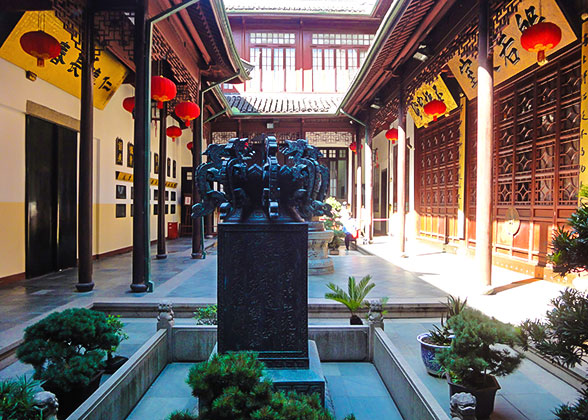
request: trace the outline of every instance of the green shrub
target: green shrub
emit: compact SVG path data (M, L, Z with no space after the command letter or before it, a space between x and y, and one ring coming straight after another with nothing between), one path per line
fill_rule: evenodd
M197 420L198 416L193 414L186 410L182 411L175 411L170 414L167 418L166 420Z
M75 308L53 313L37 323L26 328L24 336L24 341L17 351L17 356L20 361L33 365L35 371L34 378L47 382L53 392L68 392L88 385L92 379L102 368L105 354L118 346L121 338L113 324L108 322L108 318L104 313L83 308Z
M199 308L194 312L194 317L197 325L218 325L217 310L217 304L213 304L205 307Z
M9 379L0 381L0 419L7 420L42 420L41 414L34 408L34 396L40 385L39 381L31 380L23 376L16 379Z
M198 398L202 404L202 410L197 420L333 420L332 416L321 407L317 394L311 396L273 391L271 380L261 380L264 366L253 353L245 352L238 352L225 355L215 355L208 361L193 366L190 370L187 382L191 387L193 395ZM179 416L176 420L183 419ZM347 417L348 420L354 417Z
M571 216L568 221L571 231L559 226L555 233L552 242L553 253L549 256L554 265L554 271L561 273L563 275L570 273L588 271L588 204L582 204Z
M588 354L588 295L577 290L568 288L550 302L554 308L546 312L546 321L533 321L527 320L521 324L521 333L525 349L532 345L535 349L555 362L568 367L573 367L581 363ZM559 420L576 420L588 418L588 388L585 387L579 400L574 405L564 405L558 408L555 413Z
M440 352L438 359L440 366L451 376L452 381L474 389L482 387L486 384L487 375L504 376L513 372L520 364L522 356L506 346L513 347L517 342L517 335L513 326L502 323L494 318L490 318L479 311L469 307L464 309L457 315L450 318L447 323L454 335L450 348Z

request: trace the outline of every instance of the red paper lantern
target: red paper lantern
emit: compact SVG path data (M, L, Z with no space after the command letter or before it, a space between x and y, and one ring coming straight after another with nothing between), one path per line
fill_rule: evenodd
M522 47L529 52L537 52L537 61L541 66L547 62L546 55L546 51L555 48L561 40L562 36L562 31L556 24L549 22L539 22L525 29L522 34L520 40Z
M177 104L175 108L175 112L178 117L183 120L187 127L189 126L191 121L199 117L200 113L200 109L198 105L192 102L187 101L183 102Z
M134 96L132 97L128 97L124 99L122 104L124 109L130 113L132 114L134 110L135 104L135 98Z
M159 109L163 109L163 103L171 100L175 98L177 92L175 84L170 80L164 77L160 76L153 76L151 79L151 98L157 101L157 106Z
M438 116L440 116L446 113L447 108L443 101L439 100L434 100L427 103L423 108L424 111L427 115L432 116L434 121L437 121Z
M171 126L167 128L166 131L167 136L172 138L172 141L175 141L176 138L181 136L182 135L182 131L180 127L176 126Z
M352 142L349 146L349 148L352 152L356 153L357 149L357 144L356 142ZM363 146L360 142L360 151L363 147Z
M37 58L37 67L44 67L44 61L50 59L57 57L61 52L61 46L57 39L43 31L39 30L40 31L33 31L23 34L20 39L20 44L23 50L28 54L36 58Z
M186 145L189 151L190 149L190 152L193 148L193 142L188 142L190 143L186 143L188 144Z
M391 144L395 144L398 139L398 129L394 128L390 129L385 133L386 140L387 139L393 143Z

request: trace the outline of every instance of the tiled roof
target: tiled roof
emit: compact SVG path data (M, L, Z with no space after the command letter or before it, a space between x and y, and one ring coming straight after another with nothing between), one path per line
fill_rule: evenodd
M225 95L234 115L245 114L269 114L273 115L278 114L282 115L287 114L326 114L335 113L344 95L328 94L272 93L273 94L259 93L257 94L225 94Z
M292 0L288 1L284 0L225 0L224 3L228 13L248 12L271 13L322 13L345 14L370 14L377 0Z

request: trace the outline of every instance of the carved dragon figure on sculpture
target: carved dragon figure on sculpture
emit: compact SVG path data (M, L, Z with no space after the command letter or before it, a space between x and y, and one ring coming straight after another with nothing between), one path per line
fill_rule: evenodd
M246 139L233 138L225 145L211 144L204 153L209 161L198 166L195 176L201 202L193 206L192 217L201 217L213 212L215 208L220 207L221 219L234 218L245 221L253 214L262 213L272 221L281 217L299 221L310 220L313 216L330 215L331 206L322 202L326 197L329 180L329 169L319 163L320 151L301 138L294 141L287 140L281 151L287 159L287 165L280 165L277 158L278 146L276 138L269 136L265 139L265 162L263 167L251 163L254 152ZM222 191L213 190L214 181L222 185Z

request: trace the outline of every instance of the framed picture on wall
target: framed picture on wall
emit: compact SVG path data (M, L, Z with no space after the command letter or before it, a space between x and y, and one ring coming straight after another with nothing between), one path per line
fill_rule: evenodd
M175 204L171 204L171 214L175 214L176 212L176 206Z
M173 178L176 178L176 160L173 160L173 168L172 172L173 174L172 173Z
M158 214L158 204L154 204L153 209L153 214L156 215Z
M172 176L171 175L171 160L168 156L166 166L166 172L168 177Z
M154 173L158 174L159 172L159 157L158 153L155 153L154 156Z
M115 217L118 218L122 218L126 217L126 204L116 204L116 213Z
M154 189L153 192L153 199L155 202L158 198L158 189Z
M132 168L134 165L134 147L133 143L129 142L127 145L127 167L128 167Z
M171 201L175 201L176 199L176 193L175 191L171 191Z
M165 214L169 214L169 207L166 203L165 208Z
M126 199L127 197L126 190L126 186L124 185L116 185L116 199Z
M130 216L133 217L134 215L134 204L131 204L130 207Z
M165 200L169 200L169 192L167 189L165 192Z
M135 187L131 186L130 191L130 198L133 199L134 199L134 188Z
M123 165L123 155L124 143L122 139L120 138L116 138L115 162L116 165Z

